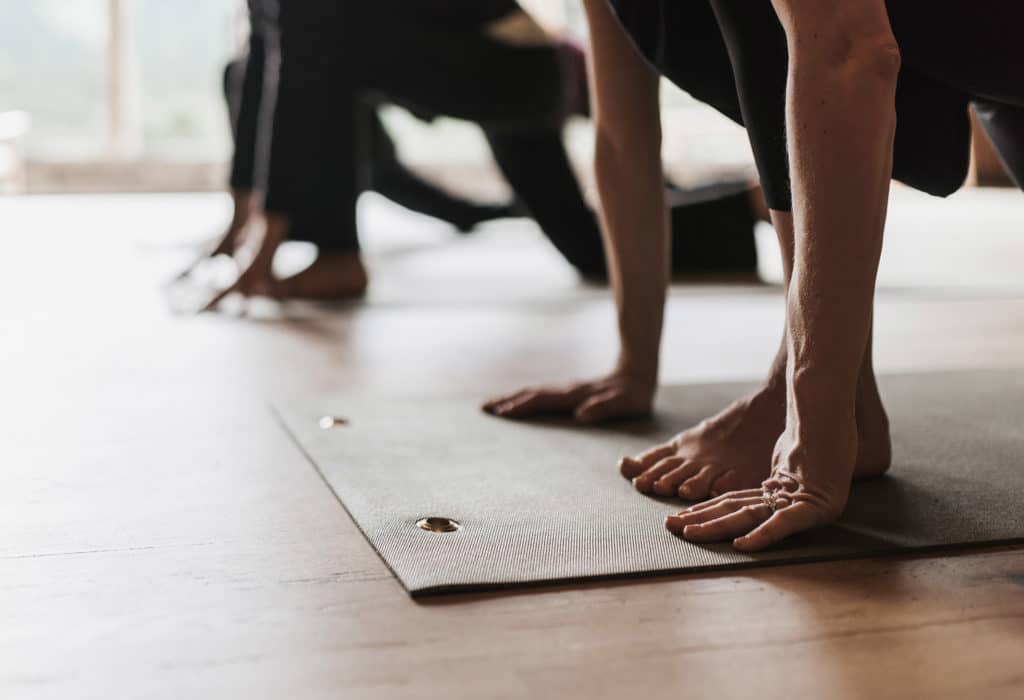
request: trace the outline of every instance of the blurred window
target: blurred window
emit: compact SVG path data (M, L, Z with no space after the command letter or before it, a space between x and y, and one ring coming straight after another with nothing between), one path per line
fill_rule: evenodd
M29 157L50 161L100 161L116 159L161 159L211 161L225 158L229 150L229 136L221 92L222 68L235 48L240 0L0 0L0 110L25 110L33 123L25 145Z
M104 145L107 125L106 78L107 0L0 0L0 110L26 110L31 116L33 128L27 139L26 147L30 154L82 156L94 154Z

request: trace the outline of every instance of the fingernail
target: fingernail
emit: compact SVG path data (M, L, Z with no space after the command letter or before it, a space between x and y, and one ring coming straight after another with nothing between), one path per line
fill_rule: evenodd
M679 488L679 493L684 496L689 496L691 492L691 487L686 485L684 485Z

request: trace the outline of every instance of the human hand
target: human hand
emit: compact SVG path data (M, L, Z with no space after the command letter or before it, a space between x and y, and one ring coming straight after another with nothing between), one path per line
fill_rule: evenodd
M487 401L483 406L483 410L498 417L513 419L522 419L544 414L571 414L576 421L583 423L595 423L615 418L632 417L650 414L657 382L638 379L623 372L615 372L607 377L592 381L587 381L558 386L541 386L531 387Z
M245 243L251 225L255 223L259 213L255 198L250 191L233 191L232 196L234 209L232 219L227 229L221 238L213 246L206 246L207 250L198 255L195 260L172 280L171 284L179 283L189 278L205 263L219 256L233 257Z
M280 300L284 295L282 282L273 273L272 268L257 257L247 268L242 271L234 282L226 288L215 294L213 298L200 309L200 313L215 311L223 300L233 294L239 294L246 298L257 297L266 297Z
M833 522L842 514L849 496L857 447L856 438L849 435L849 430L839 430L830 435L818 430L814 435L829 447L820 451L813 448L815 439L796 440L788 429L780 438L775 449L771 476L757 489L733 491L699 504L666 518L666 529L693 543L710 543L731 540L737 550L745 552L761 551L794 534Z
M199 312L212 311L229 295L240 294L245 297L261 296L279 300L285 296L284 283L273 274L273 263L276 252L287 236L288 220L284 217L277 215L271 216L267 215L265 219L262 235L256 244L256 250L248 266L240 273L235 282L216 294Z

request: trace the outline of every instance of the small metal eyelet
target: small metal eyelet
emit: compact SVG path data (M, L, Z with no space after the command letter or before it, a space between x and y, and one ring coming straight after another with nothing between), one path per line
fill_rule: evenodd
M450 518L433 516L421 519L416 523L418 527L426 531L437 533L448 533L458 531L461 527L461 523Z
M327 430L348 425L348 420L344 418L336 416L323 416L319 421L319 427L324 430Z

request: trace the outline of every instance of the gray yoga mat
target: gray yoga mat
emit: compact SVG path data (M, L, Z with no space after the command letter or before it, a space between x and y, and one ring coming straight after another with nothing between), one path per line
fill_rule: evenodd
M603 578L625 577L845 558L942 547L1024 541L1024 371L889 376L881 382L894 427L895 461L889 476L856 484L845 516L839 524L794 538L770 551L753 556L737 553L727 544L701 547L675 538L662 527L665 514L679 510L683 502L653 499L637 493L615 469L620 456L636 453L715 412L750 387L742 384L668 387L660 392L656 419L600 428L579 428L560 421L517 423L481 414L473 397L409 400L377 398L310 399L302 404L276 407L283 422L368 539L412 595ZM455 532L424 531L416 523L430 517L452 518L462 526ZM328 426L323 416L343 417L348 424Z

